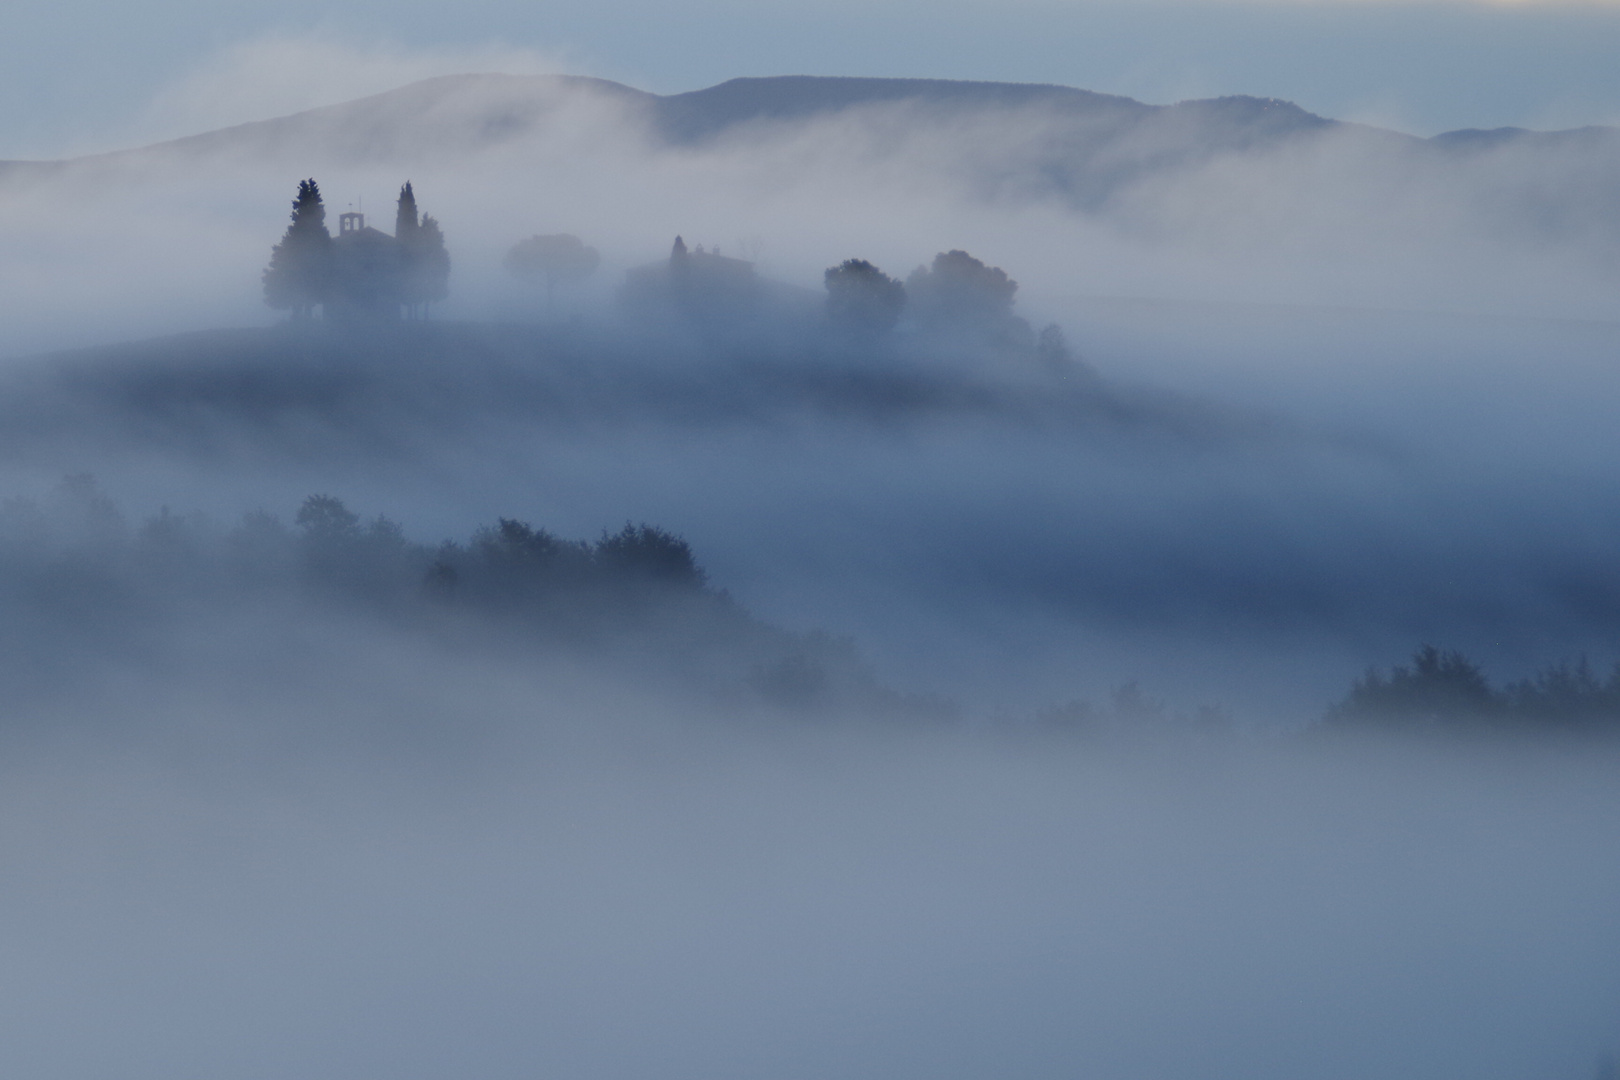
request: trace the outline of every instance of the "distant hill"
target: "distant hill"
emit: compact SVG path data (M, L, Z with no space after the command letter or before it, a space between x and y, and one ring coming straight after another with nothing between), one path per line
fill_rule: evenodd
M233 164L311 175L376 166L415 171L592 132L606 145L690 151L785 139L822 122L849 125L830 153L847 156L852 167L921 144L930 169L984 198L1055 199L1085 213L1116 210L1141 221L1143 211L1129 200L1161 179L1208 189L1197 171L1221 159L1292 153L1293 184L1308 205L1330 206L1345 195L1343 180L1361 186L1356 202L1378 202L1391 187L1447 202L1470 178L1485 177L1467 197L1490 229L1526 230L1581 245L1610 243L1615 176L1620 176L1620 130L1604 127L1540 133L1513 128L1451 132L1429 139L1318 116L1284 100L1236 96L1159 105L1064 86L939 80L792 76L734 79L706 89L664 97L593 77L479 74L438 77L366 98L143 147L63 162L0 162L0 179L48 181L66 169L88 170ZM1269 221L1270 208L1238 208L1257 215L1252 232L1288 228Z
M1323 133L1353 131L1374 142L1447 151L1479 150L1522 141L1543 150L1568 146L1620 148L1620 129L1593 127L1551 133L1508 128L1448 132L1425 140L1391 131L1323 118L1281 99L1232 96L1160 105L1065 86L946 80L793 76L735 79L700 90L662 97L604 79L559 75L521 76L479 74L436 77L358 100L217 130L140 148L74 160L108 163L135 155L271 155L290 150L367 161L394 161L427 144L441 150L474 150L534 135L566 107L582 105L607 106L644 125L647 134L668 144L693 145L751 130L828 118L852 110L902 106L934 120L976 112L1021 110L1044 119L1043 139L1050 142L1057 131L1062 149L1080 154L1132 138L1174 143L1185 154L1199 155L1272 144ZM0 161L0 175L37 173L69 162Z
M1121 123L1139 119L1155 109L1129 98L1046 84L1017 84L946 80L783 76L764 78L737 78L706 89L655 99L653 106L658 131L671 142L693 142L718 135L738 125L765 122L787 122L831 115L850 108L899 103L925 104L942 111L1036 106L1077 116L1104 117Z

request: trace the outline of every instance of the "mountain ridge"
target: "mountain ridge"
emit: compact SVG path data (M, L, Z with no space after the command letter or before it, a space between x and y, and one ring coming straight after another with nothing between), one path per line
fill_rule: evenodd
M1115 126L1146 123L1228 129L1227 137L1214 139L1216 147L1242 148L1327 131L1357 130L1379 138L1455 152L1483 150L1522 140L1546 146L1620 137L1620 128L1593 125L1567 130L1541 131L1521 128L1461 129L1425 138L1381 127L1323 117L1283 99L1233 95L1152 105L1132 98L1054 84L908 78L880 78L797 75L735 78L697 90L662 96L610 80L563 74L514 76L491 72L439 76L360 98L138 146L61 159L0 161L0 169L10 173L47 171L87 163L111 163L125 158L168 152L195 154L249 142L268 150L338 127L377 132L369 150L388 150L387 126L402 116L417 120L439 113L466 126L462 132L495 141L531 130L541 115L585 98L639 112L649 132L668 145L689 145L713 140L739 128L825 118L852 109L902 105L943 112L1036 107L1066 119ZM466 107L482 104L484 111L473 124ZM458 96L482 98L482 102L457 102Z

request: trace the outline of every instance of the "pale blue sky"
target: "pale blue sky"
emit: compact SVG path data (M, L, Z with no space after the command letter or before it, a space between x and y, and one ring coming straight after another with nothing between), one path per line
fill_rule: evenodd
M704 0L675 4L633 0L459 0L454 4L424 0L133 0L7 0L0 38L0 156L37 156L116 145L153 130L135 126L159 91L231 47L272 35L332 38L360 46L385 41L407 50L509 46L563 58L561 66L663 92L694 89L735 76L797 73L924 76L1064 83L1158 102L1230 93L1285 97L1326 115L1368 120L1423 134L1464 126L1560 127L1620 120L1620 7L1287 0L1264 4L1198 0L1147 2L1060 0L883 0L786 3Z

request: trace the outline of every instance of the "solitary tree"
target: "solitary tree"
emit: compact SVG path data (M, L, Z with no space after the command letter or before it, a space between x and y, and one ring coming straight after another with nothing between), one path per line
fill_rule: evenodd
M600 263L600 256L597 250L584 244L580 238L571 234L534 235L515 244L506 254L503 265L514 277L543 280L546 290L548 313L552 308L554 289L558 285L582 280L596 271Z
M408 180L403 186L398 197L394 238L407 247L411 239L420 227L417 206L412 185Z
M889 277L867 260L851 259L825 271L824 280L827 291L826 310L829 322L840 329L859 334L883 334L895 326L907 301L906 289L899 280Z
M423 302L419 297L423 290L418 264L418 248L421 225L412 184L408 180L401 189L397 203L394 237L397 243L399 265L398 298L408 318L415 315L419 304Z
M294 318L307 318L326 300L332 277L332 239L325 225L325 208L315 179L301 181L293 205L290 224L281 241L273 248L270 262L262 275L265 302L274 309L291 311Z

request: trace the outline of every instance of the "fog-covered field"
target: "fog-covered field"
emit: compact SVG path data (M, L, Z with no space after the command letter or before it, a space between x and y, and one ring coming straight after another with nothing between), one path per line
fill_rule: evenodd
M1467 654L1501 685L1584 655L1601 680L1620 653L1620 504L1613 405L1620 386L1613 131L1411 139L1248 98L1153 109L1124 99L978 86L753 82L667 100L592 81L481 78L432 82L359 103L117 155L0 168L0 927L0 1063L20 1077L533 1077L1589 1077L1620 1044L1616 742L1566 726L1323 723L1369 665L1386 670L1426 643ZM386 230L405 180L448 237L451 295L424 321L289 321L262 306L260 278L300 180L315 176L334 220L352 207ZM1017 279L1014 313L987 328L914 307L883 333L842 334L825 313L822 270L861 257L897 277L963 250ZM746 304L686 308L652 286L674 239L753 263ZM552 293L502 269L515 241L567 231L600 250L600 268Z

